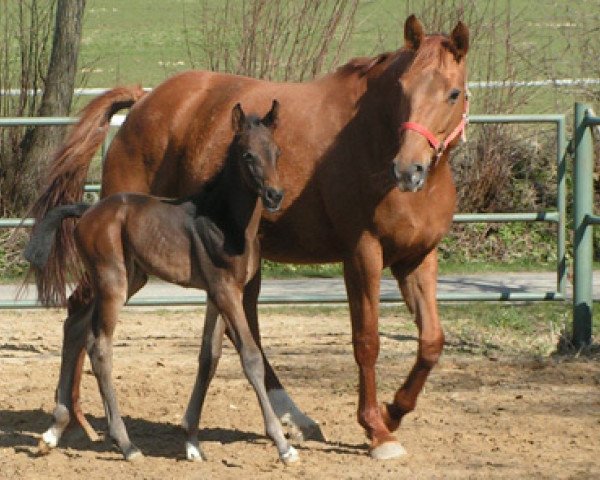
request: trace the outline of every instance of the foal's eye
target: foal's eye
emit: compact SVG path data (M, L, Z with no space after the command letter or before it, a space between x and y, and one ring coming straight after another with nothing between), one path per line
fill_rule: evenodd
M253 162L254 160L254 156L249 152L244 152L243 156L241 157L247 162Z
M456 103L456 102L460 96L461 92L459 89L454 89L450 92L449 99L448 97L449 102L453 104Z

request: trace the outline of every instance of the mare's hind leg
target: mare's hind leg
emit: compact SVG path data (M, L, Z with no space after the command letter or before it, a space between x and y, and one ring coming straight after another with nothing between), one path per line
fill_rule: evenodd
M299 442L307 440L326 441L321 429L318 423L303 413L288 394L278 378L262 349L259 328L257 306L261 279L259 269L254 277L246 286L244 292L244 308L250 329L256 343L262 352L265 369L265 384L271 404L277 416L287 431L288 436L294 441Z
M141 452L130 440L124 423L119 412L116 395L112 381L112 339L118 318L118 313L127 298L127 283L124 268L109 267L97 269L96 276L98 282L97 295L90 336L87 347L93 370L97 380L107 417L110 436L115 442L123 454L126 460L132 460L142 456Z
M84 357L80 356L82 351L85 355L85 344L91 316L93 304L80 304L78 309L72 309L63 326L63 340L61 366L58 385L56 391L56 406L53 413L54 421L51 427L43 434L39 447L41 453L47 453L48 449L56 447L62 435L71 422L78 421L92 440L96 440L97 436L83 415L79 403L79 386L83 361Z
M417 399L432 369L438 361L443 349L444 341L444 336L438 314L436 299L437 273L437 254L435 250L427 256L417 268L409 272L398 265L392 266L391 270L398 282L406 303L410 311L415 314L415 320L419 333L417 359L404 383L397 391L392 403L381 407L386 424L391 431L398 428L403 417L415 408Z
M280 459L285 463L290 463L298 460L298 454L294 447L290 446L284 435L282 427L274 411L269 399L265 385L265 367L263 361L263 355L252 335L243 309L241 292L230 291L225 287L221 287L219 292L211 298L222 314L230 332L230 336L240 356L243 369L257 396L262 412L267 435L274 441L278 450Z
M186 430L188 437L186 443L186 456L188 460L204 460L205 456L201 451L198 440L198 434L200 418L207 390L216 370L222 351L222 342L226 324L220 316L217 307L208 299L206 309L205 322L203 332L201 348L199 356L199 363L196 380L193 389L182 423L182 427Z

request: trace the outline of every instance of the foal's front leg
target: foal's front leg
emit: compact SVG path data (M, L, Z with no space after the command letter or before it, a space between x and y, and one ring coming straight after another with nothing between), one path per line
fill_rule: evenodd
M186 456L188 460L204 460L205 458L200 448L198 440L198 432L201 413L208 388L213 377L222 352L222 343L225 330L225 323L220 316L217 308L209 299L207 302L204 326L197 375L191 396L183 419L182 424L188 435L186 443Z
M265 385L270 402L277 416L286 429L289 436L293 441L300 442L307 440L326 441L320 425L301 411L289 395L277 376L262 348L260 334L257 307L260 290L261 274L259 268L254 277L246 286L244 290L244 309L254 340L262 352L265 369Z
M278 450L280 460L287 464L298 460L298 454L295 448L289 445L284 435L283 430L270 402L265 386L265 370L262 353L254 339L249 328L242 304L242 292L235 291L235 289L224 286L212 296L212 300L221 312L227 325L232 340L240 356L244 373L254 389L261 407L267 435L274 441Z

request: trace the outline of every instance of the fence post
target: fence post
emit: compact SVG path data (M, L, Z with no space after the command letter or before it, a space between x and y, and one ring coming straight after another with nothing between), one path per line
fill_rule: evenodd
M574 220L573 224L574 234L574 243L573 264L574 268L573 321L573 343L578 348L591 343L592 309L593 240L592 229L587 220L593 211L593 148L591 131L585 120L587 108L584 104L575 103L574 134L573 138L574 146L574 187L573 204Z

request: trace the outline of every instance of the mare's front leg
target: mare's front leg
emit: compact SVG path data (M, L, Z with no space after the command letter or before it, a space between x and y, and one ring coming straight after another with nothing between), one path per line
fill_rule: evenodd
M222 343L225 330L225 323L221 317L217 308L209 299L207 302L205 318L197 375L191 396L181 425L186 430L188 437L186 443L186 459L191 460L204 460L205 457L200 448L198 440L199 423L206 394L222 353Z
M287 464L298 460L298 454L294 447L290 446L284 435L283 430L270 402L265 385L265 367L263 359L263 353L255 341L249 327L245 314L242 301L243 293L230 285L221 285L211 294L211 298L223 316L233 343L240 356L243 369L257 396L263 416L267 435L274 441L278 450L280 460Z
M419 395L432 369L438 361L443 349L444 341L444 336L438 314L436 298L437 280L437 251L433 249L414 270L408 271L401 265L392 265L391 270L397 280L406 304L410 311L414 314L419 336L417 358L411 371L404 383L395 394L393 402L382 407L386 423L390 430L398 429L403 416L414 409Z
M301 442L307 440L326 441L319 424L301 411L287 392L278 378L262 348L260 334L257 307L260 290L261 274L259 269L244 290L244 309L250 330L256 343L261 351L265 368L265 385L270 402L277 416L287 431L288 436L294 441Z
M375 367L379 352L379 341L378 324L381 272L383 268L382 252L379 242L368 234L364 234L352 255L344 263L344 276L349 302L352 325L352 338L355 358L359 371L359 393L358 420L371 442L370 454L373 458L386 459L398 457L405 454L405 450L385 425L377 402L376 389L376 376Z

